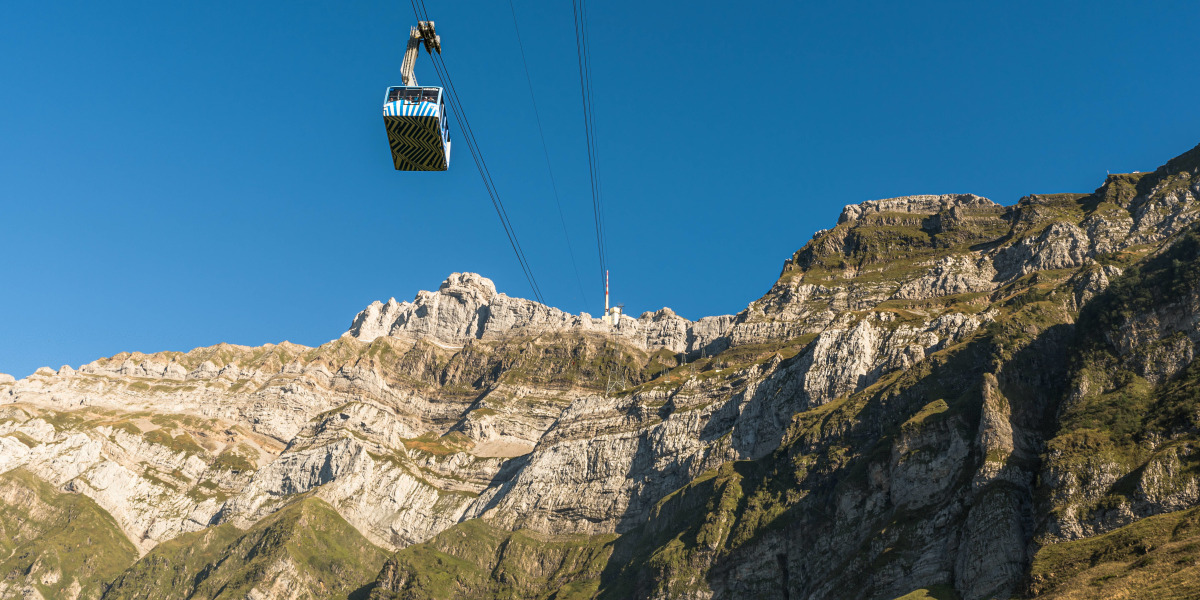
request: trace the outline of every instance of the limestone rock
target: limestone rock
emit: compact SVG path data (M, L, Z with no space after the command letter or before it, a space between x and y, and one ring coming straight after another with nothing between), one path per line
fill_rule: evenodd
M909 213L921 215L934 215L944 210L959 208L976 208L997 206L993 202L985 198L971 194L948 194L944 195L919 195L869 201L854 205L849 205L844 208L838 220L839 225L860 219L868 215L894 212Z
M997 287L996 278L997 272L989 262L977 260L967 256L948 256L935 263L924 276L908 281L901 285L892 298L901 299L924 299L950 295L991 291Z

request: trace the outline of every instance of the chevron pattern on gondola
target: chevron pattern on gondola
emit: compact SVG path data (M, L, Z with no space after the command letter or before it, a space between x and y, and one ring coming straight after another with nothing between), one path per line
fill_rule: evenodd
M406 171L443 171L447 169L445 149L439 130L438 120L435 116L421 117L398 117L384 116L387 131L395 168Z

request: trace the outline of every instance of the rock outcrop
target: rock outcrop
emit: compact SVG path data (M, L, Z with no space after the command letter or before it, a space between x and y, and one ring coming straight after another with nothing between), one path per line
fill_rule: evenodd
M419 292L412 302L398 302L393 298L384 303L375 301L355 317L347 334L367 343L381 336L416 337L435 341L449 347L460 347L471 339L498 339L513 335L534 335L547 332L601 332L618 337L624 342L646 350L668 349L673 352L694 353L710 348L721 340L732 320L732 316L706 317L695 323L681 317L668 308L644 313L637 320L624 315L614 325L585 313L575 316L530 300L509 297L497 291L491 280L474 273L454 273L441 284L436 292Z

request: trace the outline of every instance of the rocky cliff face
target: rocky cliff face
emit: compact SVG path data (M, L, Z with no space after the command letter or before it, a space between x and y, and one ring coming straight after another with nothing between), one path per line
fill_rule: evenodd
M344 336L316 349L285 343L257 348L223 345L183 353L125 354L0 384L0 473L21 473L50 505L75 496L88 499L142 558L121 573L113 566L65 587L26 565L60 554L48 534L0 532L0 553L20 542L25 562L8 564L0 597L139 597L175 578L179 597L216 597L228 588L255 599L285 597L299 585L318 597L518 597L707 598L895 598L917 590L969 599L1063 593L1118 551L1078 549L1200 502L1192 361L1200 334L1200 240L1191 228L1200 212L1200 147L1149 174L1113 175L1095 193L1028 196L1009 208L974 195L914 196L847 206L835 227L818 233L788 261L772 289L739 314L688 321L665 308L614 324L501 294L479 274L453 274L434 292L420 292L412 302L375 302L356 316ZM338 543L319 551L304 543L307 529ZM338 561L310 559L321 552L337 554Z

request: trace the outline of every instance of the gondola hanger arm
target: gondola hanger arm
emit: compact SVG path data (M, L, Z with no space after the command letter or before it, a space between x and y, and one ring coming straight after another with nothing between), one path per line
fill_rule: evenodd
M419 50L422 43L430 54L434 52L441 53L440 36L435 33L434 21L419 21L417 25L410 29L410 35L401 69L401 74L403 85L411 87L419 86L415 76L415 65L419 54Z

